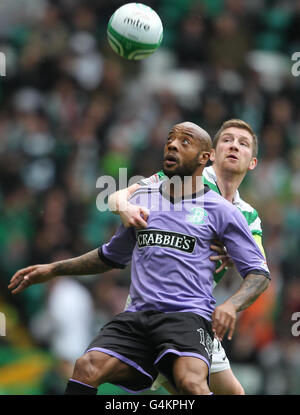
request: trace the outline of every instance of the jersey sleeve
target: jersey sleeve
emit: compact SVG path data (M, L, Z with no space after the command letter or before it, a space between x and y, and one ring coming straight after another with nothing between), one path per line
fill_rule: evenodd
M248 223L249 225L250 230L256 242L264 257L266 257L262 242L262 234L263 234L261 225L261 221L256 210L254 210L254 214L250 219Z
M264 249L262 243L262 237L256 234L253 234L253 237L258 246L262 253L264 257L266 257Z
M127 264L131 261L133 251L136 243L136 239L135 232L133 228L125 228L122 224L115 234L108 243L105 244L98 248L98 253L101 260L105 263L113 268L125 268Z
M226 248L229 255L233 259L238 271L244 279L249 273L266 275L270 279L270 275L266 260L251 232L248 224L245 218L238 209L233 208L228 211L226 217L224 220L225 226L223 226L220 237Z
M263 247L262 240L262 235L261 222L259 218L258 218L254 221L256 222L253 227L251 224L248 224L254 239L264 257L266 258L266 255ZM226 266L223 270L217 273L215 272L213 275L215 284L218 284L227 271L228 269ZM221 261L217 261L216 265L216 269L221 266L222 262Z

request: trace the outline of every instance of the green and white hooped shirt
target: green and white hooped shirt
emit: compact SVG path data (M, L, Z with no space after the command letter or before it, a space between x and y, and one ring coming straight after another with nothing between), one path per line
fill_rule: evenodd
M239 209L246 219L252 234L256 242L265 257L265 253L262 244L262 234L261 221L256 210L249 204L242 200L237 189L234 197L233 204ZM217 184L217 178L214 170L212 166L204 167L203 174L203 178L204 184L208 185L210 189L220 194L220 191ZM144 185L148 185L162 181L167 179L166 175L161 170L155 174L148 178L142 180L140 184ZM225 273L227 271L225 270L217 274L215 272L214 277L215 283L218 283Z

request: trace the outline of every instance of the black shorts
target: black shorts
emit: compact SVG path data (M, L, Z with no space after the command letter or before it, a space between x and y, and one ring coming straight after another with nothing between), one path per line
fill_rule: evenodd
M139 378L138 382L123 382L120 386L131 392L138 392L150 388L160 370L175 387L172 371L173 360L178 356L191 356L201 359L207 364L209 373L210 368L213 344L213 334L210 322L199 315L189 312L165 313L157 311L140 311L138 312L124 312L117 315L101 329L98 335L89 345L86 352L96 350L115 357L139 371L142 375L143 381Z

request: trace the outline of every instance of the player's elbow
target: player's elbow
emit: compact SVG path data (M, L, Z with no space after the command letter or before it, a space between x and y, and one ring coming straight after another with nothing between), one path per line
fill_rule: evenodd
M270 283L270 279L266 276L262 275L260 275L260 282L261 292L263 292L268 288Z
M259 295L265 291L269 286L270 282L270 278L268 274L268 276L263 274L251 274L251 273L246 276L247 280Z
M270 283L270 279L266 277L264 277L263 282L263 288L262 292L263 292L269 287Z

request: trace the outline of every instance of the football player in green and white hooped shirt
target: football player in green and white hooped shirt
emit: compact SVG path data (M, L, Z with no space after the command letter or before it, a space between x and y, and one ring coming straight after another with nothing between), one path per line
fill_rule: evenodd
M204 183L236 206L244 215L256 242L265 256L262 244L262 235L261 222L255 209L240 198L238 189L248 170L253 170L257 164L257 155L258 147L257 138L250 126L242 120L233 119L224 122L214 138L211 156L212 166L205 168L203 172ZM149 178L113 194L109 198L109 208L120 216L125 227L134 226L138 228L147 228L147 218L149 213L144 207L131 205L128 200L133 193L142 185L146 185L164 180L167 176L161 171ZM233 373L225 352L219 340L215 338L210 377L210 390L216 394L244 394L243 388ZM209 259L219 262L214 275L216 285L226 272L228 266L232 266L231 260L222 246L216 242L212 242L211 248L219 254ZM152 388L155 389L161 385L171 392L173 392L165 378L160 374Z

